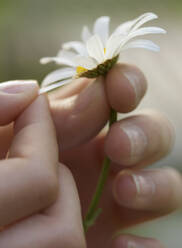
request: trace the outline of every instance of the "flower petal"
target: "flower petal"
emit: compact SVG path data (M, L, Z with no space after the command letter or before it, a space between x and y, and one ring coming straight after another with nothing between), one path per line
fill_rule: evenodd
M140 36L150 34L164 34L167 32L163 29L158 27L143 27L145 28L141 28L131 32L128 37L129 39L133 38L137 36Z
M87 51L84 43L82 42L76 41L72 41L70 42L64 43L62 47L63 49L68 50L72 49L78 53L78 54L83 55L81 56L87 55Z
M50 85L46 87L41 88L39 91L40 94L45 93L52 90L64 85L69 83L73 80L71 79L67 79L69 80L64 80L60 82L58 82L54 84Z
M59 58L57 57L44 57L40 59L40 63L42 64L46 64L51 62L55 62L55 63L59 64Z
M77 54L75 52L63 50L60 50L57 55L57 56L59 59L59 64L67 65L70 66L74 67L75 65L73 61L74 61L75 56L77 56Z
M96 60L90 57L78 56L75 58L75 64L76 62L77 66L80 66L85 68L89 70L90 70L97 67L98 64Z
M124 38L125 40L125 36L121 35L112 35L107 42L106 47L106 53L105 55L107 59L110 59L116 56L117 55L119 54L117 52L120 47L120 46L122 42Z
M81 36L84 43L86 43L88 39L90 39L92 35L87 26L84 26L82 30L82 32Z
M130 29L135 28L134 30L136 30L135 26L138 28L139 27L145 23L151 20L157 19L159 17L153 13L146 13L142 15L135 19L124 23L117 27L113 33L113 35L122 34L127 34L132 30Z
M42 87L44 87L57 81L59 81L69 78L73 77L76 73L76 69L72 68L61 68L63 69L59 69L52 72L47 75L44 79L42 83Z
M144 24L150 21L158 18L158 16L156 14L152 13L145 13L145 14L139 17L138 20L132 29L132 31L136 30L137 29L143 25Z
M106 16L103 16L99 18L95 21L93 31L93 33L98 35L101 39L103 43L104 47L105 45L109 35L109 29L110 17Z
M102 43L98 35L93 35L87 42L86 44L88 53L90 57L94 58L98 63L102 63L105 59L104 48Z
M163 29L158 27L144 27L132 32L123 39L122 38L119 48L114 52L117 54L119 54L123 49L123 48L128 41L138 36L141 36L149 34L161 34L159 33L163 34L167 32Z
M124 50L132 48L142 48L147 49L152 51L156 51L156 52L160 51L160 47L151 41L150 40L146 40L140 39L142 40L138 40L132 41L128 43L124 46L123 45L122 50Z

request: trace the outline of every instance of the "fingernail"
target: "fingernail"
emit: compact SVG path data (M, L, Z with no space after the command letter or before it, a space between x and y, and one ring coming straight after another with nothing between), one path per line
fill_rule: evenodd
M133 88L135 93L135 104L137 105L140 101L142 98L144 94L144 90L142 84L141 85L141 80L136 73L131 73L131 72L126 70L126 71L123 72L124 75L127 79Z
M147 150L148 142L147 136L145 134L141 128L134 124L128 121L127 121L123 123L122 124L120 127L125 134L126 134L129 140L130 144L130 155L126 162L126 165L132 165L135 163L139 162L140 160L144 158L146 150Z
M9 94L17 94L33 90L33 89L38 88L38 86L37 81L31 80L17 80L13 81L10 81L2 83L0 83L0 92L6 93Z
M133 175L131 171L125 171L120 173L116 179L116 182L114 191L116 198L122 206L127 206L127 207L132 205L133 207L133 203L139 200L144 199L154 194L156 190L156 188L155 184L149 176L145 176L141 174L134 174Z
M127 248L144 248L144 246L140 244L135 243L137 242L129 241L127 245Z
M137 194L139 197L143 197L144 195L144 197L155 194L156 188L155 184L149 176L147 178L146 176L133 174L132 177L136 187Z
M131 200L132 199L136 198L137 192L136 186L130 171L122 171L117 177L114 186L114 194L118 202L122 205L126 205L130 204Z

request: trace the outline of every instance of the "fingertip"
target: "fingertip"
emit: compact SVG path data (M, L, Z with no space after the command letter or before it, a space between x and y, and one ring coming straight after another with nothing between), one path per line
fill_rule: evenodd
M128 117L113 124L110 129L107 135L105 143L105 151L107 155L114 163L119 164L125 166L135 166L139 165L143 167L152 163L166 156L172 150L174 142L174 128L165 116L155 111L143 111L143 113L130 117Z
M17 80L15 81L11 81L3 83L0 84L0 125L4 125L8 124L17 118L18 115L35 99L38 95L38 85L36 81L30 80L23 81L21 80Z
M120 122L117 122L113 124L108 133L105 140L105 152L110 159L115 163L118 163L124 165L130 165L130 161L131 147L130 141L128 137L127 133L122 130Z
M116 201L119 205L131 209L147 211L163 214L167 214L181 207L182 202L181 198L182 192L181 188L182 180L180 173L175 170L171 168L162 169L140 170L132 172L131 170L120 171L116 177L113 183L113 194Z
M132 173L133 172L129 170L125 170L120 172L119 172L113 182L113 186L112 191L113 189L113 195L116 201L119 205L123 205L123 204L128 207L128 205L132 204L132 199L135 199L137 194L137 190L136 185L133 179Z
M112 108L119 112L124 113L130 112L131 111L136 108L145 94L145 93L147 89L147 84L146 79L143 73L136 66L124 64L116 64L108 73L106 79L106 90L110 104Z

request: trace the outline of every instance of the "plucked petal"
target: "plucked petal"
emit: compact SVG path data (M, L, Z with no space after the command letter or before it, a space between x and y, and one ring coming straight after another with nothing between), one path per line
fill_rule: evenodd
M72 68L61 68L63 69L59 69L52 72L47 75L44 79L42 83L42 87L44 87L54 82L63 80L69 78L73 77L75 74L76 73L76 69Z
M98 35L102 41L104 46L105 46L107 40L109 36L109 28L110 18L107 16L103 16L99 18L95 21L93 31L93 33Z
M52 90L64 85L69 83L73 80L71 79L67 79L69 80L64 80L60 82L58 82L54 84L50 85L46 87L41 88L39 91L40 94L45 93Z
M139 40L132 41L128 43L124 46L123 45L122 50L124 50L132 48L142 48L147 49L152 51L156 51L156 52L160 51L160 47L151 41L149 40L141 40L143 39Z
M74 61L76 61L74 62L78 65L76 66L80 66L89 70L90 70L97 67L98 64L96 60L90 57L78 56L77 56Z
M90 39L92 35L87 26L84 26L82 30L82 32L81 36L84 43L86 43L88 39Z
M62 47L63 49L68 50L72 49L79 54L83 56L87 55L87 51L84 43L82 42L76 41L72 41L70 42L64 43Z
M93 35L87 42L86 44L88 53L90 57L94 58L98 63L102 63L105 60L104 49L103 45L98 35Z

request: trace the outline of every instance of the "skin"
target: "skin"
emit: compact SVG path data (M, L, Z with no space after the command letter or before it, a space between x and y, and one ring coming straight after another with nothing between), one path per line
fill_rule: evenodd
M160 242L153 239L137 237L129 235L114 235L119 230L170 213L181 206L182 196L182 184L181 175L172 168L143 170L149 165L167 155L171 150L174 140L173 128L163 115L154 111L146 111L132 117L123 119L114 124L108 133L104 130L100 132L109 118L110 106L122 113L127 113L136 108L146 91L146 80L142 72L136 67L129 65L116 65L108 74L104 82L102 78L93 81L81 79L50 94L49 99L53 119L56 129L59 152L57 146L55 133L48 105L44 96L37 97L38 93L36 85L28 91L24 90L21 94L21 101L15 101L8 109L8 99L12 99L12 94L3 98L7 109L2 116L0 111L0 125L8 125L0 128L0 144L1 158L3 158L10 146L9 159L0 161L10 169L4 172L4 167L0 167L1 186L0 199L1 204L0 223L3 227L0 236L0 248L58 248L62 247L79 248L86 247L83 231L81 217L80 198L82 210L84 216L95 186L105 154L110 157L112 161L111 172L104 191L100 206L104 209L95 226L90 229L87 236L87 247L104 247L123 248L131 246L153 248L165 248ZM11 121L15 121L14 134L10 125ZM18 106L22 106L20 110L14 114ZM58 152L61 164L58 165ZM2 97L0 89L0 107ZM74 178L77 185L79 196L75 185ZM9 117L2 120L8 113ZM8 172L8 177L2 175ZM14 206L18 206L15 212ZM12 198L8 197L11 192ZM5 178L9 178L8 182Z

